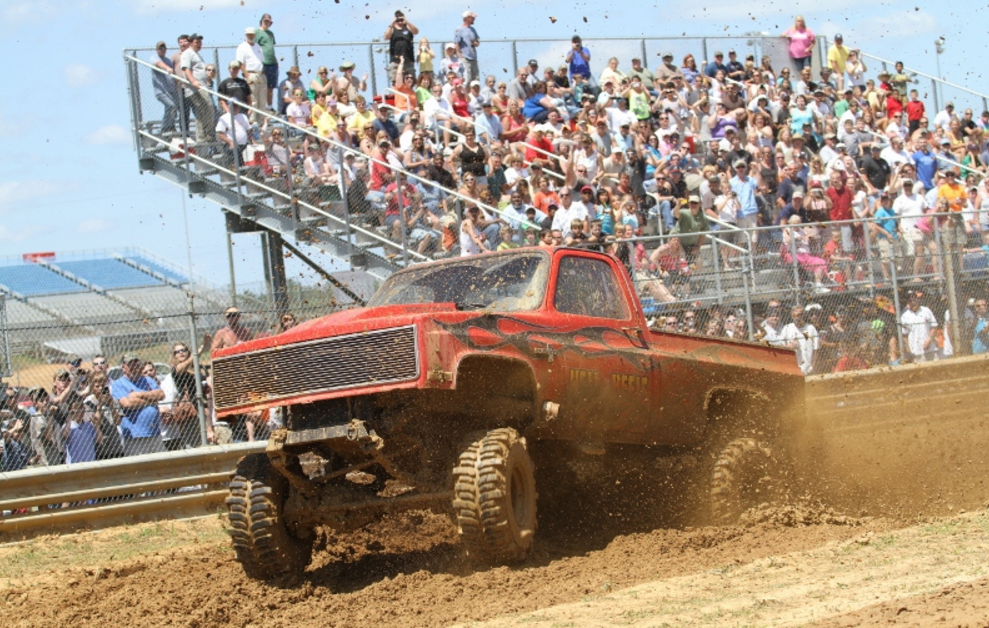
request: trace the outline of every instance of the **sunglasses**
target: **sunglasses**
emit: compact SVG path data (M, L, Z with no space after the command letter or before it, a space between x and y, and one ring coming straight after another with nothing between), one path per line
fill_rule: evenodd
M108 363L104 360L102 361L93 361L93 366L104 366Z
M173 355L178 355L184 353L190 353L189 349L185 348L180 348L182 349L177 349L173 351Z

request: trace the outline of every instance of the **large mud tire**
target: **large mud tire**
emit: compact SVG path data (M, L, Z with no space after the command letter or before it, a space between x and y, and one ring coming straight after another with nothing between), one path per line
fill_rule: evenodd
M304 539L295 538L289 531L283 517L283 505L287 491L287 481L272 467L267 454L250 454L240 461L229 484L229 494L226 500L230 525L228 530L237 559L242 565L246 574L253 579L270 579L284 574L301 572L311 560L312 538Z
M745 511L753 507L778 501L781 496L780 466L775 458L772 450L766 445L754 438L737 438L727 443L716 456L714 460L710 486L710 513L712 522L728 524L736 522Z
M483 563L497 565L517 562L525 558L531 550L536 526L536 510L537 496L533 464L524 440L513 428L501 428L479 435L462 453L454 470L454 488L453 509L459 533L469 556Z

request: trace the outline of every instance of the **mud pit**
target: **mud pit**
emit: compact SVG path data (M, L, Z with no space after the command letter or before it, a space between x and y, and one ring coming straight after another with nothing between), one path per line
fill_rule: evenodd
M832 627L874 624L927 626L944 616L950 625L985 625L989 620L989 566L984 559L989 541L989 515L980 513L911 525L880 519L855 520L793 507L753 515L749 526L630 532L607 539L605 533L589 530L575 541L558 530L544 535L536 555L519 567L476 571L462 558L448 519L425 513L408 513L347 536L328 536L304 576L272 585L245 580L228 547L219 517L193 523L153 524L72 537L56 537L0 548L0 620L11 626L287 626L442 626L493 622L492 626L703 625L816 625ZM648 591L662 591L655 600Z

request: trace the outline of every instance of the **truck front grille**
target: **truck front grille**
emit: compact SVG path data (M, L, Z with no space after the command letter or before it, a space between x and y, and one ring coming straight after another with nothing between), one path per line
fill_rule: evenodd
M419 376L419 359L414 326L404 327L335 337L218 358L213 361L214 402L217 410L329 391L412 380Z

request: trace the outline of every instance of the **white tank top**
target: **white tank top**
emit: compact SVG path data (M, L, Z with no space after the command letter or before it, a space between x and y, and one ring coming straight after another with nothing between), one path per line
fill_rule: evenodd
M466 231L466 224L469 220L465 219L461 225L460 234L460 238L461 256L467 256L476 255L481 253L481 249Z

